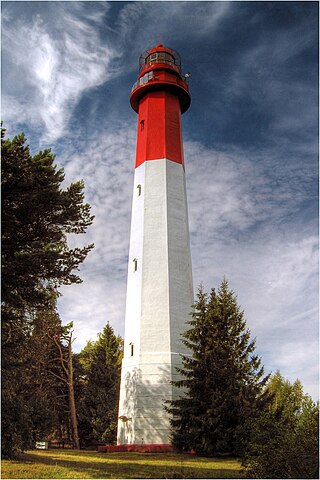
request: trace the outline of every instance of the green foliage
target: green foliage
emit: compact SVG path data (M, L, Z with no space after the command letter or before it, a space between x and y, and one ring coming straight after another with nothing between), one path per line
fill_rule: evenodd
M16 456L19 452L31 447L33 442L32 428L33 426L31 418L32 418L32 408L26 403L21 395L10 396L6 391L3 391L2 396L2 410L1 408L2 422L1 429L2 433L1 437L2 443L2 454L4 458Z
M185 395L169 403L167 409L172 415L172 439L175 446L182 450L196 450L197 453L206 455L223 454L234 454L237 450L237 431L241 424L267 398L261 392L268 378L264 377L260 359L254 353L255 341L250 341L250 332L246 327L244 316L237 303L235 293L228 288L228 282L224 279L218 291L212 290L209 297L200 287L190 323L191 327L183 336L185 344L192 353L191 357L183 356L183 368L179 370L183 379L173 383L175 387L184 389Z
M67 393L65 384L55 376L50 375L54 372L61 374L54 361L56 354L54 346L48 335L48 328L58 328L61 324L57 313L52 310L42 309L35 312L33 320L33 326L28 335L21 335L19 344L9 350L8 344L4 350L2 370L2 451L4 456L13 456L21 450L33 447L36 440L45 439L49 432L58 427L62 420L62 413L67 418L68 403L65 398ZM15 363L10 355L16 355Z
M294 384L285 381L278 371L269 381L267 389L273 396L272 404L266 409L259 411L256 417L247 421L243 431L244 452L243 463L247 475L252 478L319 478L319 463L318 444L319 414L318 407L309 396L304 394L301 383L297 380Z
M82 181L71 184L65 191L60 188L64 178L63 168L58 170L54 163L55 157L49 149L40 152L32 158L29 147L25 145L26 140L23 133L11 139L2 140L2 263L4 283L3 288L3 297L6 307L18 307L35 306L43 301L48 290L62 284L79 283L81 279L73 273L83 261L93 245L82 248L68 249L66 233L84 233L93 220L90 214L90 206L84 203L84 185Z
M93 445L97 443L114 444L116 440L116 435L120 380L123 343L121 337L115 335L114 331L108 323L96 342L89 341L87 345L77 357L78 369L78 375L80 379L81 386L78 404L79 422L79 430L82 445Z
M43 379L47 374L46 359L46 347L37 336L41 330L41 325L44 311L52 313L51 320L56 317L55 308L59 286L63 284L80 283L80 278L74 272L84 260L94 245L79 248L69 249L67 241L67 233L84 233L93 220L90 214L90 206L84 203L83 181L72 184L64 190L60 187L64 179L64 173L54 165L55 158L49 149L40 152L32 157L24 135L20 134L11 140L4 138L4 128L1 132L2 160L1 170L2 206L2 405L3 411L2 420L7 433L2 442L2 450L4 455L13 455L17 451L31 445L36 435L42 434L48 417L53 420L52 400L48 396L56 397ZM41 422L38 413L41 406L46 411L45 420ZM10 413L10 404L20 410L15 414Z

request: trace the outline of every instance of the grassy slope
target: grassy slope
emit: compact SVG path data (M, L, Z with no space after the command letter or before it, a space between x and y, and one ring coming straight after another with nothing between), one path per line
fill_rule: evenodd
M167 454L115 453L111 454L83 451L59 450L39 451L33 450L22 455L17 461L2 460L2 478L27 478L31 479L42 478L56 479L73 478L85 479L90 478L160 478L241 478L240 463L234 459L223 459L201 458L187 455Z

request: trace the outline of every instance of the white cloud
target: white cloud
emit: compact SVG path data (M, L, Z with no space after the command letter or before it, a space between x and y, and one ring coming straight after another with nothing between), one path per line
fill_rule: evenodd
M7 63L8 75L14 81L9 85L3 83L4 97L4 107L8 104L16 108L4 109L3 113L5 120L9 116L12 121L21 122L20 110L31 110L34 118L37 111L38 119L44 126L44 139L50 143L65 133L74 108L85 90L100 85L119 73L112 67L111 63L120 53L116 47L106 45L99 37L99 28L102 24L107 10L107 3L101 2L89 16L82 11L81 4L77 3L66 6L62 3L55 3L54 16L49 19L39 14L33 17L30 23L19 18L3 24L3 39L2 46L4 54L10 58ZM24 95L21 95L21 77L23 77ZM12 92L8 102L6 97L8 89ZM17 96L13 105L12 96Z
M309 171L298 165L287 166L280 155L276 150L249 154L235 149L228 153L213 149L206 148L199 143L186 141L185 145L186 167L188 190L191 235L194 235L194 242L204 241L210 244L222 241L228 245L245 235L248 240L258 225L267 225L274 233L277 224L284 224L288 221L287 216L292 215L303 201L310 200L308 188L313 180Z
M317 383L315 380L319 377L319 365L318 361L319 353L319 346L317 338L305 341L297 339L294 341L286 341L278 345L278 349L273 349L272 356L272 362L274 366L282 372L286 371L286 377L290 382L294 382L298 378L301 380L304 388L304 392L310 394L314 399L318 399L319 395L319 391Z
M120 279L112 275L112 269L108 268L107 263L108 258L100 260L102 267L93 272L90 268L84 269L83 275L84 283L62 288L62 292L63 296L58 300L59 312L64 324L73 322L75 334L74 351L80 351L85 345L88 340L96 340L98 333L102 331L109 320L116 332L123 332L124 327L125 289L125 274ZM103 264L107 266L103 270ZM87 274L85 270L89 270Z
M5 121L5 126L10 132L10 128L7 128L8 126L16 124L18 122L27 124L34 128L39 127L39 112L37 106L33 104L30 104L30 98L19 98L15 96L8 94L4 94L1 100L2 106L2 114ZM13 129L14 133L16 133L14 127Z

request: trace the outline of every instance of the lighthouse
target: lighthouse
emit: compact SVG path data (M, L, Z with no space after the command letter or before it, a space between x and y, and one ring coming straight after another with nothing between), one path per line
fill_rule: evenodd
M181 356L188 353L180 335L186 330L194 298L190 249L181 121L181 115L190 107L190 96L186 78L182 73L179 53L160 44L140 56L138 81L133 85L130 98L131 106L138 116L136 155L134 179L127 285L124 348L121 379L117 441L118 445L129 450L141 445L154 451L170 448L170 420L163 403L182 394L170 382L179 378L176 368L181 366Z

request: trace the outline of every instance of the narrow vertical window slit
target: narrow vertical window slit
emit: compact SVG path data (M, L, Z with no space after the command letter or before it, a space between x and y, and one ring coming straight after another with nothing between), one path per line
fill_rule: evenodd
M133 260L134 268L134 272L136 272L137 271L138 261L135 257Z

